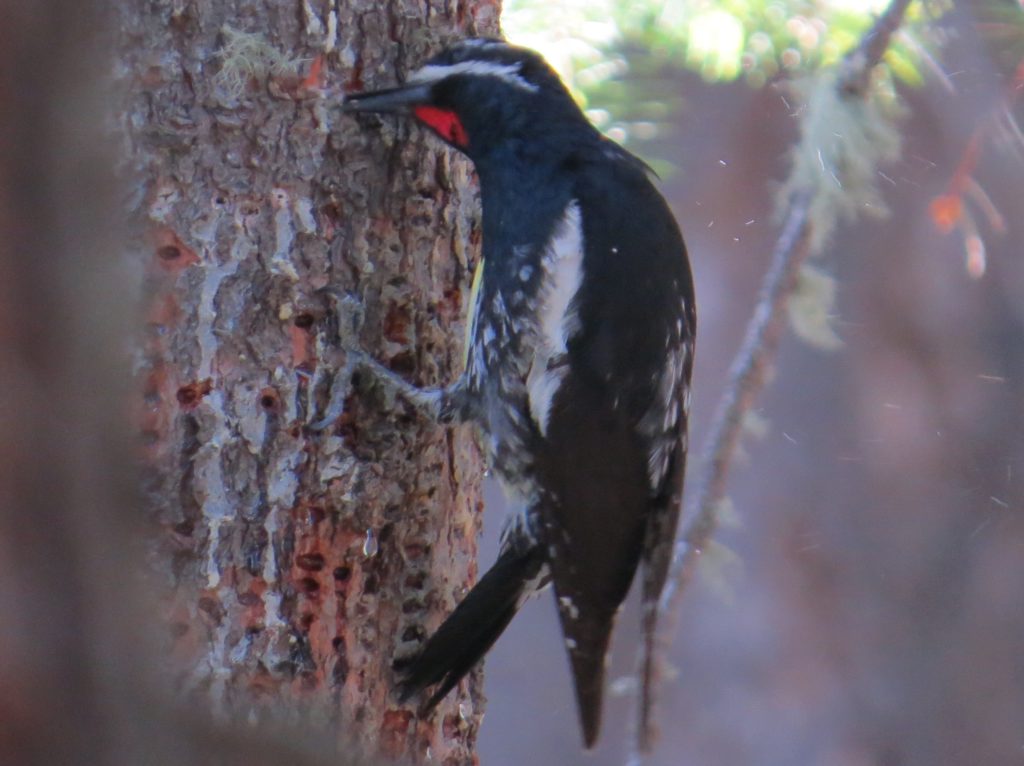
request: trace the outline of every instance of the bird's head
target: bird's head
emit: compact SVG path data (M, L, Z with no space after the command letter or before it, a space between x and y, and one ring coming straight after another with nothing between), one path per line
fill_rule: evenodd
M383 90L350 94L345 99L343 109L349 112L393 112L408 113L476 162L502 149L520 151L525 147L568 145L594 132L556 73L537 52L492 39L468 39L455 44L433 58L411 74L403 85Z

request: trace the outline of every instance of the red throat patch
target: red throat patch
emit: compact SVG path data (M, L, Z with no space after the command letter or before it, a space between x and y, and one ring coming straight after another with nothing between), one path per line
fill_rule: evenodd
M468 147L468 136L464 127L455 112L432 106L416 106L413 111L417 119L428 126L447 141L462 148Z

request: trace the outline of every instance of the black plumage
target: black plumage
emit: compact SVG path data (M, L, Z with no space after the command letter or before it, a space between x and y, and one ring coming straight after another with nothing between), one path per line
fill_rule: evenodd
M642 563L645 631L652 641L656 603L666 576L680 504L685 466L687 417L696 319L692 280L686 250L674 219L642 162L592 128L556 75L536 53L489 39L458 43L427 63L400 88L349 96L348 111L408 111L470 157L479 175L483 210L483 273L474 306L466 373L446 389L431 392L396 383L413 400L436 415L473 422L483 431L494 469L517 508L504 536L498 561L404 670L403 698L437 685L423 707L432 708L489 649L528 595L552 582L574 678L585 745L594 745L599 730L606 655L615 617ZM383 380L394 377L368 362Z

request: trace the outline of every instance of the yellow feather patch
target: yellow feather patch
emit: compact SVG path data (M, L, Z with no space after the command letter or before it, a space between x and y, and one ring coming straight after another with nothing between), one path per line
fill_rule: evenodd
M480 289L482 284L484 259L481 257L476 266L471 286L468 314L466 319L464 344L462 360L464 370L467 365L477 316Z

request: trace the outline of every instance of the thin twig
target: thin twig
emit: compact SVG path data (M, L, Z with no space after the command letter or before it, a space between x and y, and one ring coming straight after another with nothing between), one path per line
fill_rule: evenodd
M660 610L663 616L663 635L673 635L682 593L692 577L698 558L708 543L717 526L717 510L725 494L728 471L740 439L744 418L762 387L770 363L773 358L785 326L785 305L795 286L799 270L809 253L810 226L808 215L811 194L804 192L791 202L790 210L772 256L772 261L762 286L760 296L740 349L730 369L729 382L716 410L691 505L697 511L685 528L677 547L669 577L661 599Z
M728 471L739 443L744 419L762 388L785 326L785 307L796 286L799 270L810 253L810 243L814 225L809 216L811 192L805 189L794 193L789 201L787 216L773 252L772 261L763 283L758 301L740 349L730 369L728 384L716 410L695 487L687 506L688 521L677 545L669 575L659 606L661 621L660 642L664 643L676 633L683 593L693 577L700 554L707 547L717 526L718 510L725 496ZM910 0L895 0L863 36L858 46L845 56L836 86L845 98L865 98L869 90L871 73L887 49L893 35L901 24ZM639 764L645 743L652 742L651 723L640 709L629 764ZM663 644L658 655L665 654Z

